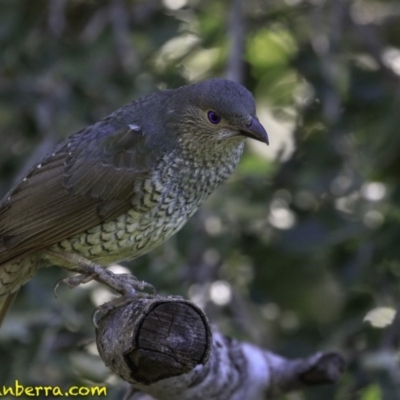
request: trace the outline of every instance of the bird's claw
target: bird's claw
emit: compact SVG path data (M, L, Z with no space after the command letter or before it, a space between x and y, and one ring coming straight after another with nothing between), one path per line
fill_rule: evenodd
M61 284L65 284L71 289L83 284L87 283L96 278L94 274L87 275L85 274L80 274L74 276L63 278L57 281L53 289L54 296L57 298L57 291L59 287Z
M130 302L134 299L143 296L156 296L156 291L154 286L144 281L139 281L134 275L128 274L115 274L110 271L105 270L109 275L110 279L103 283L105 283L122 295L122 296L103 304L96 308L92 317L92 322L97 329L98 327L99 314L105 315L109 312ZM142 293L146 289L150 289L152 293Z
M80 274L74 276L61 279L55 285L53 291L56 298L59 285L64 283L70 288L74 288L82 284L95 280L106 285L119 293L121 297L99 306L95 311L92 318L94 324L97 328L97 317L99 313L105 314L112 310L125 304L141 296L156 296L156 289L150 284L143 281L139 281L133 274L116 274L85 258L73 253L56 253L48 251L49 254L60 258L76 265L74 270ZM151 293L142 292L149 289Z

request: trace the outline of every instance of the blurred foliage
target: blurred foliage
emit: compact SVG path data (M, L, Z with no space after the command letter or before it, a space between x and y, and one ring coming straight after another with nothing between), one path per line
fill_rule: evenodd
M161 294L181 294L197 301L224 333L264 346L291 358L322 349L340 349L349 361L349 370L339 384L290 395L290 400L337 399L384 400L400 399L400 380L397 354L400 328L397 319L389 328L383 329L399 302L400 250L400 94L400 8L397 0L250 0L242 3L240 23L245 22L246 34L243 40L243 83L255 94L261 121L270 133L270 148L249 142L240 166L228 184L219 189L180 233L156 250L128 264L138 277L153 284ZM205 0L0 0L0 195L4 195L12 183L24 171L64 137L97 120L136 97L158 90L230 73L232 49L241 44L232 39L240 26L230 17L234 2ZM91 315L96 305L107 299L107 290L94 283L71 291L60 287L58 299L53 296L52 285L66 273L57 267L43 270L24 287L0 335L0 384L10 384L16 379L27 385L67 385L106 382L112 398L117 398L125 386L110 374L96 357ZM373 325L372 317L382 322ZM379 318L381 308L387 313Z

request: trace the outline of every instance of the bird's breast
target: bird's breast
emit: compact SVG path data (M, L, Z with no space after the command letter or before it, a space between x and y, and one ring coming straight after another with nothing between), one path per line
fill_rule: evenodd
M150 178L140 183L138 190L141 194L130 210L114 220L97 226L54 245L52 249L77 253L100 264L105 265L122 260L133 259L147 252L169 238L181 228L216 187L229 177L240 158L241 148L235 154L231 154L227 159L211 159L199 161L181 154L164 156Z

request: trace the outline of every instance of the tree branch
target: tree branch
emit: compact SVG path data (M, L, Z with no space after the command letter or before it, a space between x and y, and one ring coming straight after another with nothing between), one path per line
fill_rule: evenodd
M189 400L203 399L214 400L264 400L272 396L308 386L336 382L344 371L345 363L342 357L336 353L319 353L303 359L289 360L253 345L235 340L223 335L215 329L211 332L209 323L205 315L196 305L179 297L170 297L164 298L158 296L151 298L141 298L107 313L99 322L97 332L97 344L101 358L109 368L123 379L133 385L133 392L128 396L129 400L170 400L174 399Z
M244 63L243 59L245 34L245 20L242 0L231 0L228 30L228 34L230 50L227 65L226 77L239 83L243 83L244 71Z

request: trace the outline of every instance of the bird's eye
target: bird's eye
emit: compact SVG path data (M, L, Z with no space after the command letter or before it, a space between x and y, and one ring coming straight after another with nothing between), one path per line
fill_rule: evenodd
M215 112L213 111L209 111L208 113L208 117L209 121L213 124L217 124L221 121L221 117Z

